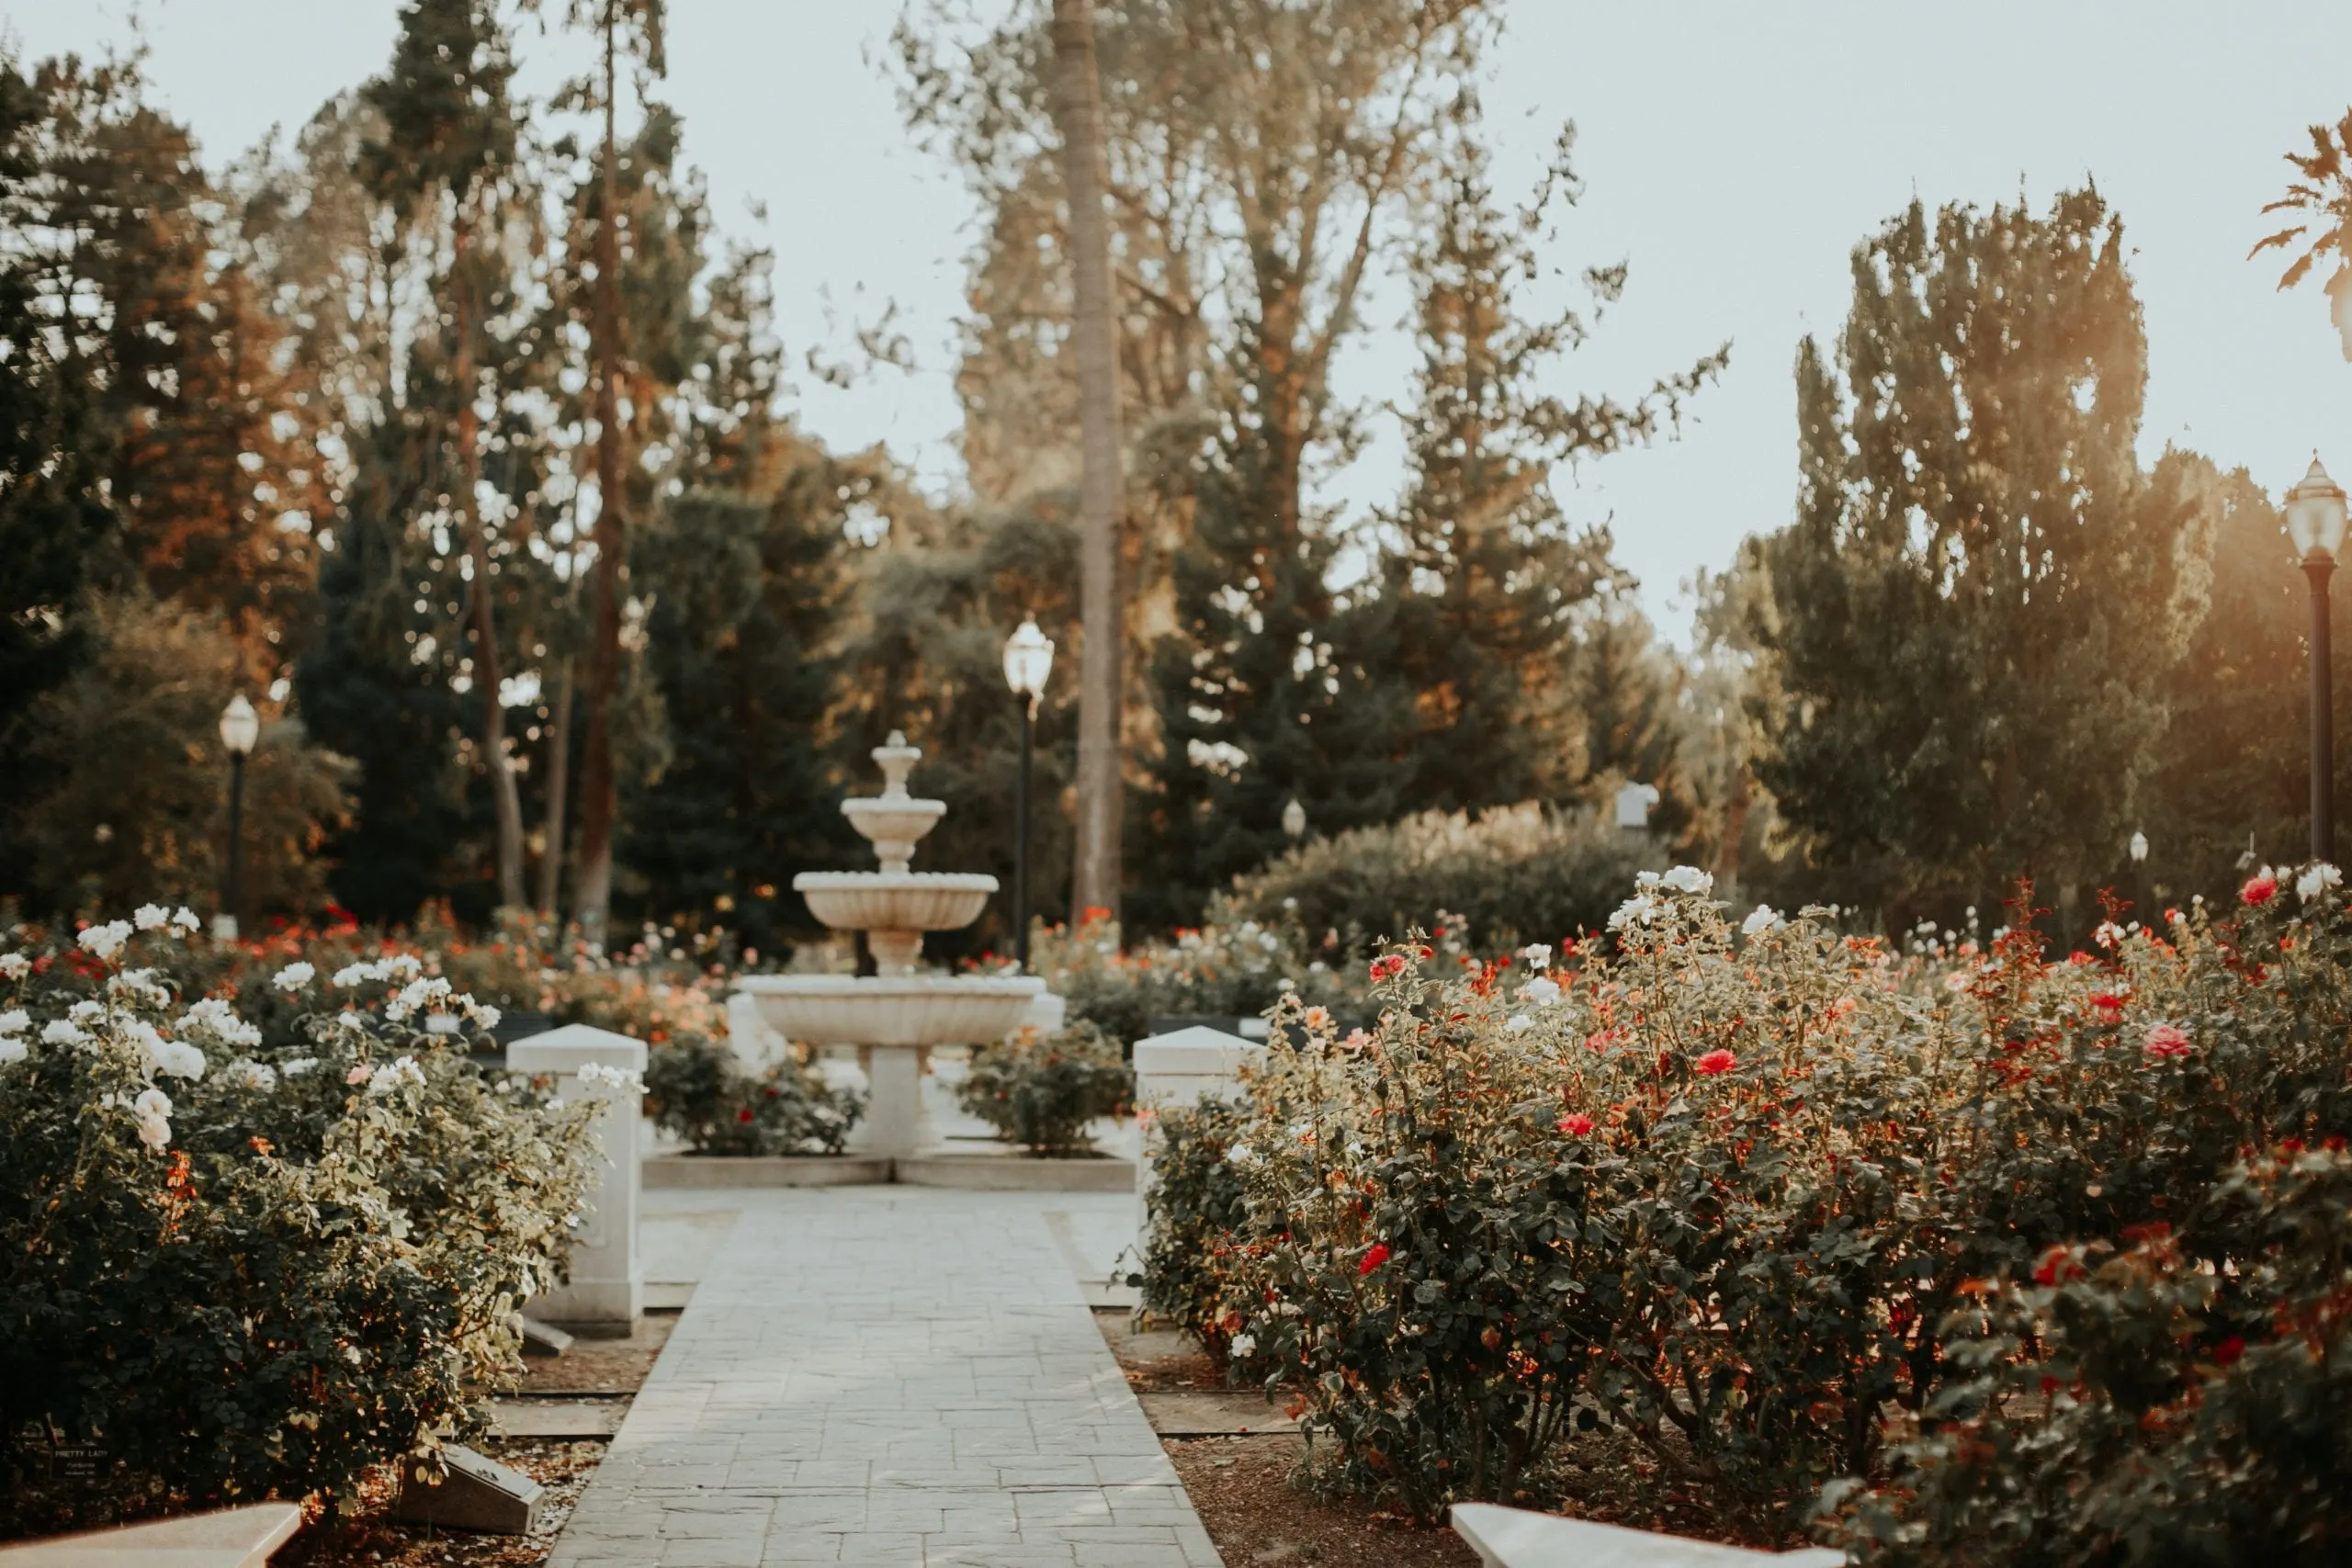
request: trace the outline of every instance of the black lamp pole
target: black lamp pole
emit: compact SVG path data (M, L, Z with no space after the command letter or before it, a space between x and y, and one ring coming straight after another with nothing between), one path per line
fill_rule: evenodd
M2334 561L2314 551L2301 563L2310 583L2312 619L2311 642L2310 725L2311 857L2317 862L2334 863L2332 674L2332 637L2329 591Z
M239 930L243 912L243 879L242 805L245 755L241 750L230 752L231 771L228 829L229 846L225 908L232 931Z
M1038 696L1033 693L1022 696L1022 736L1017 787L1015 866L1013 912L1016 928L1016 955L1020 970L1026 975L1030 965L1030 808L1034 729Z

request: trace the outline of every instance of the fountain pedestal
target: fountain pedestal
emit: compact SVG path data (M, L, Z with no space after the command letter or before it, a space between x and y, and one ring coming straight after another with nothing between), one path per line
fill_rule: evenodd
M791 1041L860 1046L869 1082L869 1102L863 1127L867 1152L897 1159L915 1154L920 1137L922 1057L933 1044L993 1043L1018 1028L1045 983L1026 976L963 976L921 971L921 942L925 931L959 929L976 920L999 884L989 874L913 873L909 866L915 849L945 812L944 803L910 796L905 780L921 753L893 731L888 744L872 752L886 776L881 796L844 800L842 808L856 830L875 845L881 868L874 872L801 874L793 883L813 914L831 930L865 931L878 971L875 976L762 976L740 982L769 1024Z

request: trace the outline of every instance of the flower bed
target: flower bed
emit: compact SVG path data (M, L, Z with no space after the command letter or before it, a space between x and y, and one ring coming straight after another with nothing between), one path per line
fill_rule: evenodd
M1091 1025L1082 1024L1046 1039L1027 1029L1014 1038L979 1048L957 1090L964 1110L992 1126L1001 1139L1022 1145L1033 1155L1063 1156L1088 1153L1085 1127L1098 1118L1125 1115L1131 1108L1135 1077L1117 1047Z
M154 908L0 956L0 1431L18 1527L53 1526L93 1506L127 1511L272 1495L344 1494L367 1468L470 1428L479 1388L519 1369L514 1310L560 1278L592 1158L591 1104L560 1105L525 1080L485 1076L464 1056L465 1032L493 1024L495 1012L431 976L414 953L389 953L326 967L299 957L273 973L266 1025L175 977L223 965L183 939L195 918ZM54 1442L99 1454L92 1487L47 1486Z
M1957 1562L1977 1543L1939 1522L2006 1506L2017 1541L2120 1470L2144 1474L2212 1382L2287 1366L2315 1387L2341 1377L2346 1319L2316 1303L2352 1299L2338 1235L2313 1217L2352 1125L2352 953L2333 887L2313 874L2291 915L2275 882L2227 920L2194 909L2153 932L2102 928L2099 951L2049 963L2030 927L1940 963L1904 958L1813 918L1755 917L1736 935L1709 901L1706 877L1685 868L1644 884L1611 920L1615 942L1433 980L1431 949L1410 943L1374 961L1378 1027L1347 1037L1290 1001L1276 1013L1306 1043L1276 1052L1233 1124L1165 1118L1192 1145L1154 1199L1158 1224L1190 1242L1181 1268L1157 1251L1148 1292L1225 1337L1237 1370L1286 1393L1331 1452L1325 1481L1432 1516L1453 1499L1546 1500L1582 1432L1640 1444L1659 1478L1704 1483L1734 1536L1781 1544L1803 1537L1826 1497L1837 1538L1858 1550ZM2318 1432L2345 1452L2347 1404L2262 1406L2239 1428L2246 1476ZM2089 1367L2088 1343L2173 1346L2154 1386ZM2063 1450L2076 1468L2020 1497L2015 1478ZM2243 1499L2259 1488L2222 1478L2210 1490Z

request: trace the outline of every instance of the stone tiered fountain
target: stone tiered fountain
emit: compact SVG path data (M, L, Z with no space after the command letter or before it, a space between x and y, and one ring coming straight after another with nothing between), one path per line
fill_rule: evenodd
M962 929L978 919L999 883L981 874L917 873L909 868L917 845L944 816L944 803L910 795L906 779L922 753L897 732L871 753L886 777L880 796L845 799L841 809L880 858L878 872L801 873L793 883L814 916L832 931L864 931L877 971L874 976L752 976L740 984L754 998L763 1020L790 1041L859 1046L866 1063L870 1096L865 1128L870 1153L895 1158L914 1154L919 1135L921 1057L933 1044L996 1042L1019 1025L1045 982L1031 976L967 976L920 970L923 932Z

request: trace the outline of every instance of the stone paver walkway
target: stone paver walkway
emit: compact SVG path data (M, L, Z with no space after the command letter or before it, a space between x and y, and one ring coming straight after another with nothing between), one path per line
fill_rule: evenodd
M1046 1214L1070 1207L1072 1195L956 1192L890 1188L745 1193L743 1213L718 1251L558 1543L549 1568L729 1568L831 1562L914 1568L1214 1568L1220 1561L1095 1325Z

